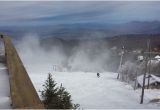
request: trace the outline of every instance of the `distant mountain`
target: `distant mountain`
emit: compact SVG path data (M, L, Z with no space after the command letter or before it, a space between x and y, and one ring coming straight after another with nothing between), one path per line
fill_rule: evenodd
M124 24L119 25L117 29L118 29L117 32L119 31L119 33L124 34L156 34L160 33L160 22L158 21L146 22L148 21L139 22L141 21L135 21L131 22Z
M71 39L92 38L97 38L101 37L103 38L107 37L111 37L119 35L134 34L160 34L160 21L150 21L152 22L144 21L132 21L134 22L130 22L121 24L115 24L97 23L82 23L70 24L52 25L41 26L37 25L33 26L26 26L24 27L22 26L0 27L0 31L8 34L9 35L15 37L13 38L18 38L23 36L27 33L35 33L39 35L39 36L43 38L48 37L53 37L67 39Z
M56 47L57 45L59 46L66 49L67 48L71 48L69 49L66 50L70 50L75 47L79 45L79 43L97 42L101 42L101 41L105 42L108 47L106 48L111 48L115 46L120 49L121 49L122 46L126 46L124 47L128 50L143 49L144 51L147 47L147 40L150 40L151 44L152 49L153 48L157 47L160 48L160 34L130 34L126 35L122 35L111 37L100 38L86 39L71 39L57 38L53 37L47 38L42 39L41 41L41 45L43 45L43 47L49 48L55 45Z

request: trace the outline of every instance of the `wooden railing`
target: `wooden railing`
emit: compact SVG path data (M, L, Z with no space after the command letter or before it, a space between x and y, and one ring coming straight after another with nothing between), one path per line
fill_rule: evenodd
M10 87L10 91L12 103L12 108L20 109L24 108L33 109L43 109L44 107L42 103L39 98L39 97L31 81L23 64L16 50L9 37L5 35L0 35L3 40L5 49L5 55L8 71L9 75Z

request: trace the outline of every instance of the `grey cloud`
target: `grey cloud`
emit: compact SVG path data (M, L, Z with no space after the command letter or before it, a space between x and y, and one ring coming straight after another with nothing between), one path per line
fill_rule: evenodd
M73 2L57 2L59 1L49 2L32 2L34 1L26 2L2 2L1 0L0 5L0 24L2 25L17 24L20 22L25 25L26 24L34 24L34 23L38 24L51 22L55 23L62 22L62 23L75 21L76 22L86 21L91 21L112 22L120 22L124 21L141 20L159 20L160 15L158 14L160 10L159 6L160 2L112 2L106 1L100 2L96 1L92 2L83 1Z

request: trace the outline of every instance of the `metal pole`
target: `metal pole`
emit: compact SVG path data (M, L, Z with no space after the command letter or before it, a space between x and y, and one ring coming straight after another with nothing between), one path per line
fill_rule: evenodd
M150 40L148 40L148 47L149 53L149 57L148 70L148 80L147 89L149 89L150 79L150 71L151 59L151 55L150 50L151 52Z
M124 53L124 45L122 48L120 61L119 68L119 70L122 66L123 57ZM117 79L121 78L120 77L120 73L118 73Z
M141 99L140 104L143 104L144 95L145 83L146 74L147 70L145 69L144 75L143 78L143 83L142 88ZM146 58L145 64L145 68L148 68L147 67L147 60Z
M135 90L137 86L137 76L138 68L137 66L136 75L135 81L134 90Z
M143 79L143 84L142 88L141 99L140 104L143 104L144 95L145 83L146 76L147 70L148 57L149 56L146 56L145 63L145 69ZM149 42L147 42L147 48L149 46Z

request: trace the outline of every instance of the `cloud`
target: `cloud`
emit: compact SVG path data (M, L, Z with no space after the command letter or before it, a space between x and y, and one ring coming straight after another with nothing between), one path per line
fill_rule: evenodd
M23 25L44 24L52 24L76 22L91 22L89 21L96 22L125 22L139 20L159 20L160 15L158 14L160 10L159 6L160 2L136 2L130 1L131 2L124 1L124 2L102 1L72 1L68 2L64 1L57 2L59 1L42 1L38 2L34 1L24 2L25 1L17 2L9 2L0 1L0 24L3 25Z

